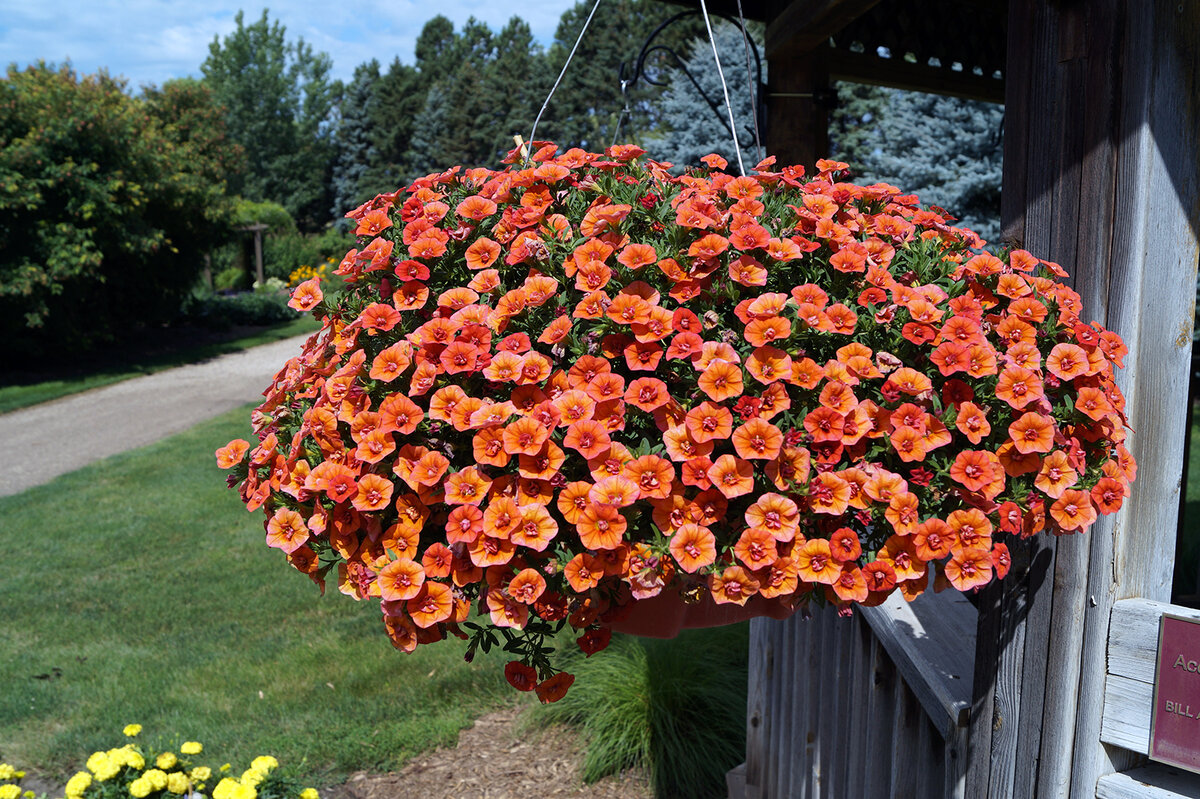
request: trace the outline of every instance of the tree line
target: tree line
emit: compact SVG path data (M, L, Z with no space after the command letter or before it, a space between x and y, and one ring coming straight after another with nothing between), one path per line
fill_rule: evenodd
M42 345L86 346L172 319L204 268L205 256L240 235L237 229L267 216L309 236L328 230L362 201L454 164L497 166L516 134L526 136L574 44L591 5L581 1L562 15L552 44L540 46L526 22L515 16L497 32L473 18L457 29L444 15L428 20L417 39L413 62L369 60L357 66L347 84L331 78L332 61L264 13L251 23L239 12L233 33L213 39L197 79L174 80L133 94L123 80L105 74L79 76L68 66L10 67L0 86L0 338L8 355ZM712 53L700 16L687 17L663 30L655 41L680 55L680 61L651 60L648 78L621 88L620 64L632 64L648 35L679 9L651 0L616 0L588 29L538 128L537 137L598 152L618 138L643 144L656 159L691 165L713 150L733 159L732 139L680 68L685 65L711 97L717 85ZM918 96L861 87L843 92L846 103L834 122L835 155L859 167L865 179L891 177L907 191L930 190L947 209L974 191L973 208L998 200L998 124L995 110L935 97L954 106L933 108ZM717 38L744 149L754 138L742 34L726 23ZM919 152L896 159L900 146ZM996 171L994 199L987 186Z

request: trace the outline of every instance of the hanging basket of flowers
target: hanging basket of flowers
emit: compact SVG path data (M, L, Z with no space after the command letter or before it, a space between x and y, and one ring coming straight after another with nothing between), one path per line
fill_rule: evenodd
M731 176L718 156L678 177L631 145L598 155L538 142L531 158L513 151L504 170L454 168L377 198L350 213L360 240L336 269L345 289L325 295L317 278L298 286L290 304L321 319L323 328L279 371L253 418L258 443L236 440L216 453L249 509L265 511L266 538L296 569L357 599L379 601L386 635L405 652L451 635L473 639L467 655L505 639L510 683L553 701L571 684L545 657L545 638L569 624L586 653L604 648L613 628L655 634L752 615L784 616L805 603L877 604L895 590L911 600L931 585L969 591L1006 574L1008 537L1081 532L1121 504L1136 470L1125 440L1124 400L1112 377L1126 350L1118 335L1081 319L1081 303L1059 266L1018 249L1001 256L979 252L982 240L890 186L843 183L845 164L822 160L813 176L767 159L746 176Z

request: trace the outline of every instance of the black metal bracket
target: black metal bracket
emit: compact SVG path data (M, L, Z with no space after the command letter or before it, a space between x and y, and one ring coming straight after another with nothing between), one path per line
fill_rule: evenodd
M681 70L712 111L722 126L738 143L739 147L746 148L753 146L754 142L743 143L730 128L727 114L721 109L721 102L710 97L703 91L695 77L687 68L683 58L673 49L665 45L654 43L657 37L667 28L681 19L700 14L700 10L686 10L672 16L659 25L647 38L634 62L632 74L627 77L626 72L629 65L623 61L620 66L619 75L623 97L628 87L634 86L640 79L654 86L665 86L666 82L658 79L646 70L647 59L654 53L661 52L672 60L675 67ZM724 12L710 15L729 21L741 30L753 53L755 68L755 100L756 122L759 130L765 130L765 85L762 79L762 61L759 50L740 19ZM620 121L630 110L627 103L621 112L614 136L614 144L620 128Z

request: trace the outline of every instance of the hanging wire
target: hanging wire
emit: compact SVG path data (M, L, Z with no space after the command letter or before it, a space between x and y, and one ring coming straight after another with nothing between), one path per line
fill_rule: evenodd
M623 104L623 108L619 114L614 130L612 141L610 146L616 146L619 137L622 124L626 116L631 114L631 110L628 99L627 88L629 81L622 79L620 83Z
M750 91L751 109L754 128L755 152L757 161L762 161L766 154L762 146L759 125L757 100L758 92L758 87L752 73L751 66L751 59L750 42L742 7L742 0L737 0L738 15L743 39L746 63L746 75Z
M532 154L532 150L535 139L536 128L552 97L559 85L594 15L600 4L601 0L596 1L583 25L575 43L570 52L557 79L554 83L546 99L536 117L533 124L529 139L527 157Z
M738 141L736 125L731 104L730 103L728 89L720 62L709 16L707 10L705 0L700 0L701 11L704 17L724 95L726 105L729 117L730 127L733 134L733 141L736 153L740 174L745 177L745 172L740 145Z

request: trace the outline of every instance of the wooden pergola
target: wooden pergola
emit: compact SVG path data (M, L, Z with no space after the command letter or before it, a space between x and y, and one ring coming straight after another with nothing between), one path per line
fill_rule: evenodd
M1122 511L1099 522L1087 535L1016 542L1013 574L971 601L945 594L924 596L910 606L899 600L843 620L819 612L812 620L757 620L752 624L747 764L730 775L731 797L1200 797L1200 776L1146 762L1158 617L1167 610L1200 618L1198 611L1170 606L1200 232L1200 4L1192 0L742 0L746 17L765 22L769 73L766 148L784 163L811 164L828 153L826 109L821 102L834 78L1004 102L1003 240L1066 266L1088 316L1121 334L1131 349L1118 380L1127 399L1139 476ZM709 10L737 14L737 3L712 0Z

